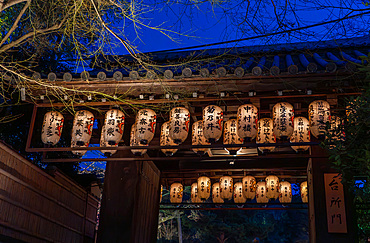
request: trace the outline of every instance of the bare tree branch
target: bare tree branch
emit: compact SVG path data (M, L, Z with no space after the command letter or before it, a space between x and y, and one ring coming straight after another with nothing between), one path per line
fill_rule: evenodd
M28 2L29 0L10 0L5 4L4 5L4 0L0 0L0 12L1 12L10 7L14 5L18 4L22 2L26 2L26 1Z

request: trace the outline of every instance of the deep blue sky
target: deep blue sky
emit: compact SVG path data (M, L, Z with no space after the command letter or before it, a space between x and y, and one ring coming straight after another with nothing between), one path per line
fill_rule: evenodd
M244 28L244 32L233 23L245 15L247 4L240 0L235 0L228 4L217 5L215 0L213 5L207 2L199 5L172 4L168 7L160 5L155 9L151 7L146 8L141 6L136 10L146 12L141 17L143 23L152 26L159 26L182 34L169 33L177 42L172 40L158 31L141 26L135 29L126 21L118 24L117 26L125 26L125 35L128 40L136 45L141 52L147 52L171 49L243 38L257 35L259 31L269 33L287 29L300 27L334 19L350 14L356 14L360 12L338 8L344 3L346 8L363 9L367 8L359 0L351 0L345 3L339 0L314 0L309 2L301 0L297 0L288 7L288 12L285 12L285 1L273 1L277 7L276 16L271 1L251 1L250 10L248 21L252 21L253 15L258 17L252 24L256 26L257 32L252 32L250 27ZM268 38L229 44L223 47L241 46L259 44L265 44L293 42L312 40L312 41L347 37L351 37L355 34L360 36L366 33L362 30L368 28L368 16L363 22L359 19L346 21L347 29L342 28L337 24L331 24L303 31L300 36L294 35L287 35L272 39ZM125 49L120 46L114 49L115 54L128 54ZM280 19L282 26L278 28L276 18ZM294 14L290 9L296 9ZM359 33L358 28L362 29ZM192 3L196 1L188 1Z

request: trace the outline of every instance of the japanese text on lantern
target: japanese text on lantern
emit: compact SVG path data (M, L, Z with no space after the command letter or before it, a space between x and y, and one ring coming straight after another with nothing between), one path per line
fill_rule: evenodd
M324 176L325 189L326 199L327 219L328 227L328 233L347 233L346 216L344 197L343 186L341 182L341 175L333 173L325 173Z

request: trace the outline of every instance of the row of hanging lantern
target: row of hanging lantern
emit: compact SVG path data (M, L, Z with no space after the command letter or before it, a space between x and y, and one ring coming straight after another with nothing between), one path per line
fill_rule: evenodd
M192 203L200 203L209 199L212 194L212 203L224 203L224 200L229 200L233 199L235 203L244 203L248 200L256 199L257 203L268 203L270 199L273 200L279 199L280 203L291 203L292 199L292 191L291 184L287 181L283 181L279 182L279 178L274 175L266 176L265 181L257 182L253 176L245 176L241 182L233 183L233 178L230 176L222 176L218 182L211 184L210 178L203 176L199 177L198 180L191 185L191 199ZM177 182L170 185L170 199L171 203L181 203L183 196L183 185ZM305 181L300 184L300 193L303 204L308 202L308 192L307 181Z
M326 122L330 121L330 106L326 101L318 100L309 104L309 120L303 117L294 117L293 106L286 102L277 103L272 110L273 117L258 119L258 108L251 104L246 104L238 107L237 118L223 122L223 112L221 108L215 105L209 105L203 109L203 119L194 123L192 127L192 145L208 145L219 140L223 133L223 144L228 145L232 144L241 145L246 141L250 141L256 138L256 143L260 144L269 143L275 143L277 139L290 139L291 143L302 142L310 142L310 132L316 137L325 134ZM162 124L160 142L161 146L176 146L185 141L189 133L190 119L190 112L185 107L175 107L170 112L170 120ZM156 113L150 109L140 109L136 117L135 122L131 127L130 146L147 146L154 137L156 125ZM123 135L125 117L123 112L117 109L112 109L106 112L101 138L101 145L110 146L117 146ZM94 120L94 116L90 111L82 110L76 113L73 123L71 147L87 147L91 138ZM45 113L41 136L43 143L54 145L59 141L62 131L64 120L63 115L56 111ZM242 147L241 146L227 148L230 154L236 154ZM309 146L291 146L295 151L308 150ZM178 149L161 149L167 155L173 155ZM133 154L141 155L145 153L146 148L132 150ZM193 151L201 154L205 153L210 149L200 148L194 148ZM276 147L258 147L263 152L272 151ZM82 156L86 150L72 152ZM105 151L112 153L116 151Z

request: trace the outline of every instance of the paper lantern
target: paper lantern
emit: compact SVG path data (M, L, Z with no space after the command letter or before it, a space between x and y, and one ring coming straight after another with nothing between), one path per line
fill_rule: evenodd
M138 138L136 136L137 129L136 127L136 123L134 123L131 128L130 139L130 146L148 146L148 144L144 145L140 143L139 142ZM144 154L147 152L147 149L131 149L131 151L134 155L139 156L143 155Z
M233 194L234 203L245 203L246 201L246 199L243 194L243 186L242 182L238 182L234 184L234 196Z
M47 144L54 145L58 143L60 139L64 123L64 119L63 115L59 112L55 111L50 111L45 114L44 117L41 134L41 139L44 144Z
M291 185L290 183L286 181L282 181L281 183L280 181L280 192L279 199L280 203L291 203L292 199L292 192Z
M290 142L293 143L310 142L310 133L309 122L306 118L302 117L295 117L293 121L293 124L294 128L293 133L290 139ZM308 150L310 146L290 146L296 151L304 151Z
M330 121L330 106L328 102L321 100L316 100L310 104L308 109L309 119L310 128L312 135L318 138L325 135L326 130L326 123Z
M94 115L90 112L86 110L82 110L77 112L74 118L72 132L72 140L74 140L77 146L88 146L92 135L93 126L94 122Z
M266 184L266 194L267 198L272 199L277 199L279 196L279 179L277 176L273 175L270 175L265 178Z
M237 133L240 138L246 141L250 141L256 137L258 129L257 130L258 114L258 108L251 104L246 104L239 107L237 113Z
M308 188L307 181L305 181L301 183L300 186L300 190L301 198L303 203L308 203Z
M162 202L163 192L163 185L161 185L160 192L160 204Z
M207 141L203 134L203 121L198 121L192 124L192 145L211 145ZM196 153L202 155L210 150L210 148L193 148L192 150Z
M106 134L105 131L106 127L107 126L103 125L100 139L100 147L117 147L118 145L118 143L114 144L109 144L105 139L104 133L105 134ZM101 150L102 153L107 156L110 156L116 153L118 151L116 150Z
M220 192L220 183L218 182L212 184L212 199L213 203L224 203L224 201L221 197Z
M199 196L198 191L198 185L195 181L191 186L191 199L192 203L201 203L202 201Z
M168 121L164 123L163 124L161 128L160 143L161 146L173 146L177 145L170 136L170 122ZM161 149L162 152L167 156L171 156L179 150L175 149Z
M142 109L137 113L135 124L136 122L136 137L138 140L140 144L147 145L153 138L155 133L156 121L156 114L153 110L149 109Z
M252 176L246 176L242 178L243 191L244 197L249 200L251 200L255 198L256 188L256 179Z
M224 130L223 143L224 145L235 144L243 144L243 140L237 135L237 123L236 119L230 119L224 123ZM238 151L242 149L241 147L237 147L235 148L225 148L225 150L229 152L232 155L236 155Z
M180 183L173 183L170 187L170 199L171 203L180 203L182 202L183 192L183 185Z
M198 193L199 197L203 200L207 200L210 196L211 192L211 182L210 178L209 178L205 176L200 176L197 181L198 185Z
M273 131L275 135L276 138L286 140L292 135L293 131L293 129L294 109L292 105L286 102L280 102L275 105L274 105L272 110L273 118Z
M256 199L257 203L268 203L269 199L268 197L267 199L266 192L266 182L259 182L257 183L256 192Z
M332 114L330 121L330 127L328 130L328 132L331 136L330 141L333 142L340 140L342 140L343 141L345 137L345 134L343 130L343 121L339 116L333 115ZM330 147L334 147L336 145L330 145ZM328 134L327 135L328 137Z
M124 127L125 117L123 112L119 110L115 109L110 109L112 110L107 111L105 115L104 126L105 124L104 138L106 142L110 145L114 145L119 143L119 142L122 138Z
M259 120L258 121L258 130L256 142L257 144L270 143L276 143L276 139L274 134L273 131L273 123L272 119L268 118L263 118ZM274 147L258 147L258 149L262 152L270 152L274 150L276 148Z
M222 135L223 123L223 111L220 107L213 105L209 105L203 109L203 126L204 124L203 133L204 136L207 140L207 142L213 143L219 140Z
M233 195L233 181L232 177L228 176L222 176L220 179L220 195L222 199L224 199L228 200L232 199Z
M170 132L169 134L170 136L176 144L179 144L185 141L188 135L190 122L190 113L186 108L182 107L174 107L170 112Z

